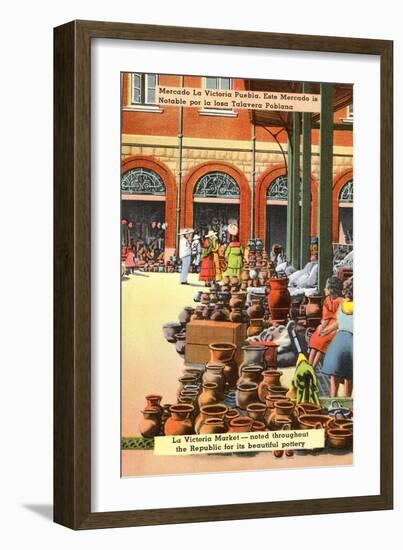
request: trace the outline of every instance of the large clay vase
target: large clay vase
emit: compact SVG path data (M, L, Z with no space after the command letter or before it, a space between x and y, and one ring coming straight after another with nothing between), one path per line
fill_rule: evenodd
M150 410L142 410L143 417L139 425L139 430L142 436L146 438L151 438L159 435L160 431L161 423L161 413L158 409L154 410L150 409Z
M288 289L288 277L281 278L273 277L269 279L270 291L268 295L268 304L270 313L270 317L273 324L286 324L286 322L291 303L291 298Z
M238 380L238 384L251 383L255 383L260 384L262 377L263 367L260 365L256 365L250 364L252 365L245 365L240 368L240 376Z
M266 397L269 393L270 389L270 386L274 385L278 386L281 377L283 373L282 371L274 370L267 370L262 372L263 380L259 383L258 393L260 401L264 402L266 401Z
M245 416L239 416L239 417L232 419L229 424L229 433L250 432L253 424L253 420L249 417Z
M200 435L204 434L207 435L209 434L224 433L228 430L225 424L223 419L219 418L207 418L201 426L199 433Z
M186 403L179 404L171 405L170 410L171 416L167 419L164 427L164 431L165 435L169 436L176 435L188 435L194 433L194 429L192 421L191 416L194 411L193 405Z
M221 397L220 392L218 388L218 384L215 382L208 382L203 384L203 388L198 398L199 407L202 407L208 405L219 403Z
M200 433L201 427L207 418L218 418L224 420L225 416L228 411L228 407L222 404L215 404L211 405L207 405L200 408L200 414L196 417L194 426L196 434Z
M227 342L223 342L221 343L213 343L209 344L210 354L210 359L208 364L214 365L225 364L233 359L233 357L237 348L235 344Z
M249 404L254 403L259 401L258 394L258 383L245 383L243 384L238 384L236 394L236 403L239 408L245 410Z

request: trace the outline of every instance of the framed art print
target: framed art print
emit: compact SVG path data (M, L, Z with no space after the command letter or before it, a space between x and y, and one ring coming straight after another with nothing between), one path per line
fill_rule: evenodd
M386 509L392 507L392 43L388 41L78 21L55 28L55 522L77 529Z

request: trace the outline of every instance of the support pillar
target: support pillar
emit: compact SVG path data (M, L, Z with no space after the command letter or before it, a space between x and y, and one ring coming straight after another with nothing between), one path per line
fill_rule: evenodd
M301 217L300 262L301 267L305 266L310 258L310 244L311 222L311 136L312 124L311 113L302 113L302 173L301 196ZM311 85L308 83L303 83L303 93L311 93Z
M291 187L290 185L288 194L291 205L291 262L294 267L298 269L300 266L300 236L301 218L299 202L300 198L300 113L293 113L292 116L293 125L292 142L292 147L293 155L291 168L292 174Z
M256 126L253 122L252 127L252 160L251 167L252 165L251 176L251 198L250 221L250 226L249 230L250 238L253 239L255 235L255 195L256 173Z
M319 190L318 213L319 264L318 278L319 286L319 291L322 292L328 277L332 274L333 262L332 237L332 193L333 157L333 84L324 83L320 85L321 104L320 123L320 171Z
M288 135L287 160L287 174L286 172L287 180L288 195L287 210L287 230L286 251L286 255L289 262L291 262L292 254L292 199L291 195L292 179L292 168L293 160L292 141L292 137L289 130Z
M183 106L179 107L178 124L178 172L177 193L176 216L176 231L175 240L177 253L179 253L179 233L180 229L181 209L182 184L183 168ZM180 86L184 88L184 76L181 76Z

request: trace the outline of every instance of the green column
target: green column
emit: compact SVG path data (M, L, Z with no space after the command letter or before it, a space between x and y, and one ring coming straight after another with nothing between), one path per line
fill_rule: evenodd
M291 263L292 251L292 214L291 210L292 204L291 195L290 191L292 186L292 165L293 161L292 142L292 138L289 131L288 134L287 161L287 183L288 191L287 214L287 231L286 254L287 258Z
M333 252L332 249L332 194L333 160L333 84L320 84L321 103L320 124L320 170L319 193L318 220L319 256L319 271L318 275L319 285L319 290L322 291L325 285L327 279L332 273Z
M310 241L311 219L311 134L312 124L311 113L302 113L302 176L301 199L301 219L300 262L302 268L310 260ZM303 93L311 93L311 85L308 83L303 83Z
M293 266L298 269L300 266L300 211L299 203L300 195L300 113L293 113L292 116L293 122L292 147L293 155L291 168L292 174L291 184L289 187L289 201L291 204L291 256L290 260Z

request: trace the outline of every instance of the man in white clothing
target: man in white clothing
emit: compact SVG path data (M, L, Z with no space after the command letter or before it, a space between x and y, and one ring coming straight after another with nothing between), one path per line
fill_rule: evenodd
M188 285L187 279L192 257L192 238L194 231L193 229L184 229L179 232L180 237L179 246L179 256L181 260L182 264L180 276L180 283Z

